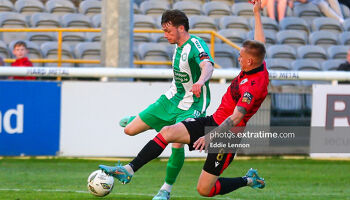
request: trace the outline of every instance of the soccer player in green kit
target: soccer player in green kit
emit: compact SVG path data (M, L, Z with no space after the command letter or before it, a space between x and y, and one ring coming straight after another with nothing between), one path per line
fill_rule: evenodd
M165 126L172 125L187 119L200 117L206 115L206 110L210 102L209 79L211 78L214 63L207 46L201 38L188 33L189 27L188 17L182 11L176 10L168 10L163 13L161 22L162 28L164 32L164 36L170 44L175 44L176 46L173 56L172 64L174 76L171 86L165 94L161 95L159 99L144 110L138 116L134 116L123 118L120 122L120 126L125 127L124 132L128 135L133 136L150 129L154 129L158 132ZM167 165L165 182L153 200L169 200L171 189L184 163L184 144L174 143L172 146L172 153Z

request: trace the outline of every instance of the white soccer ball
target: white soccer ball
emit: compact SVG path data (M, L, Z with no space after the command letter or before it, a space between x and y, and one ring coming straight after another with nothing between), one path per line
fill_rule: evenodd
M88 182L87 186L90 193L96 196L102 197L108 195L112 190L114 185L114 181L113 177L108 175L101 170L97 170L93 172L92 172L88 178Z

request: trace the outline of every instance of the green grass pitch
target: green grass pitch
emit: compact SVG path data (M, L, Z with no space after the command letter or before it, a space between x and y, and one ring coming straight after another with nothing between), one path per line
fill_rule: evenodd
M165 173L166 162L158 160L153 161L140 170L129 184L123 185L116 181L112 193L103 198L94 197L87 192L87 178L90 173L97 169L98 164L114 165L114 162L106 161L55 158L51 159L35 159L1 158L0 163L0 200L28 200L77 199L134 200L142 200L151 199L162 184ZM350 199L350 161L323 161L307 159L282 159L278 158L254 159L244 160L235 160L224 173L224 177L235 177L244 175L250 167L257 168L261 176L265 178L267 184L264 190L256 190L246 187L229 194L211 199L234 199L238 200L255 199L263 200L284 199L297 200L301 199L310 200ZM186 161L182 171L173 189L171 200L187 200L206 199L199 196L196 190L197 181L203 165L203 161Z

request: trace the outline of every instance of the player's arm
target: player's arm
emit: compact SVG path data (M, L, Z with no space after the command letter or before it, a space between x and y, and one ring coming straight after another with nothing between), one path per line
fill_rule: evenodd
M193 84L191 91L197 98L199 98L201 93L201 89L204 84L211 78L214 68L213 69L213 64L209 61L202 61L200 64L201 72L201 76L200 76L198 81L197 82Z
M260 9L261 11L261 0L256 0L252 2L254 3L254 5L253 9L255 21L255 27L254 40L259 41L265 44L265 37L262 23L261 18Z
M245 115L247 113L245 108L241 106L236 106L234 111L232 115L227 118L226 120L213 130L210 132L223 133L227 132L238 124L239 124ZM202 151L204 148L206 144L205 143L205 136L204 136L195 141L193 147L197 150L198 150Z

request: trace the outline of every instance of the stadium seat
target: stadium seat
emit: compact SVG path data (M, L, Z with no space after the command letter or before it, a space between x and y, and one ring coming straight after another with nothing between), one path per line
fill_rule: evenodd
M312 30L315 31L319 31L323 30L330 31L337 34L338 33L342 32L342 27L339 21L335 19L326 17L321 17L319 18L315 18L312 23Z
M196 15L200 15L202 14L201 9L201 4L194 2L184 1L180 1L173 4L173 9L177 9L182 11L188 16Z
M101 48L101 43L99 42L81 42L83 43L78 43L75 47L74 51L76 56L78 59L93 60L100 60ZM79 64L79 67L96 67L101 66L98 64Z
M279 26L276 21L268 17L266 17L262 16L261 19L263 25L263 29L266 30L274 31L276 34L279 30ZM255 25L255 18L252 17L250 20L250 27L254 27Z
M41 45L41 49L43 54L43 57L47 59L57 59L58 57L58 43L56 42L46 42ZM72 59L74 58L70 47L66 44L62 44L62 59ZM62 63L62 66L70 67L74 67L74 64L70 63ZM57 63L46 63L45 66L51 66L49 67L56 66L57 66Z
M319 63L313 60L309 59L297 59L291 63L293 70L298 71L321 71L321 68Z
M169 48L168 50L169 46L168 44L158 43L142 43L138 46L138 50L141 60L147 61L170 61ZM142 68L156 68L154 67L161 68L169 68L172 66L164 65L142 65Z
M220 19L219 23L220 29L233 29L238 31L240 30L247 31L247 33L250 29L249 22L248 24L248 19L244 17L238 16L225 16L221 18Z
M280 24L281 31L282 30L293 30L304 31L307 35L310 32L309 29L307 22L303 19L298 17L287 17L283 18L279 24Z
M336 71L341 64L345 62L345 60L343 59L329 59L329 60L322 62L322 63L321 67L323 71Z
M224 16L229 16L232 14L231 11L230 7L224 2L215 1L211 1L206 3L203 5L203 13L206 15L211 17L215 19L218 19Z
M98 15L94 15L91 19L91 20L93 27L98 28L102 27L101 26L101 14L96 14Z
M149 33L134 33L133 36L133 40L136 45L143 42L151 42L154 40L151 38L151 34Z
M134 28L137 29L156 29L157 27L153 18L153 17L146 15L135 14L134 17Z
M247 38L246 32L239 31L235 31L231 29L223 29L217 32L219 33L219 34L225 37L239 46L243 45L242 44Z
M309 94L304 94L304 98L305 104L304 103L305 109L304 107L305 113L308 117L309 116L311 115L312 105L312 96L309 92ZM303 80L305 81L301 81L301 84L304 86L308 86L310 87L314 84L330 84L329 82L325 81L309 81Z
M298 48L297 51L299 58L304 59L312 59L319 62L323 62L323 61L327 60L327 56L326 52L322 47L313 45L306 45Z
M245 2L241 0L210 0L208 1L216 2L220 2L224 3L229 6L231 6L235 3L240 2Z
M15 4L16 11L27 16L30 16L35 13L44 12L45 8L44 5L41 1L35 0L17 0Z
M10 12L14 11L14 6L10 0L0 0L0 13L3 12Z
M76 12L76 8L72 2L68 0L50 0L46 2L46 10L50 13L56 14L61 16L66 14L69 13L74 13Z
M270 70L274 70L285 71L292 70L291 63L293 61L286 59L277 58L274 58L270 59L266 59L266 65L269 71Z
M208 30L212 30L216 31L217 29L215 21L213 18L206 16L190 16L189 19L189 23L190 29L195 29Z
M92 42L100 42L101 40L101 33L95 32L86 32L86 37L87 41Z
M8 48L6 43L4 41L0 40L0 56L3 58L9 58L10 56L10 52Z
M339 40L341 45L350 45L350 32L346 31L348 32L344 32L339 35Z
M29 41L25 41L25 42L27 46L28 52L27 57L30 59L41 59L42 57L42 53L39 45L33 42ZM17 41L13 41L9 44L9 48L12 49ZM33 63L34 66L42 66L42 64L40 63ZM13 54L12 57L14 58Z
M170 8L170 6L168 2L164 1L143 1L140 5L140 11L145 15L156 16L160 16L166 10Z
M32 27L43 28L56 28L61 27L61 25L60 21L59 16L55 15L56 14L46 13L36 13L31 16L31 25Z
M153 42L162 43L168 43L168 41L165 37L164 39L164 34L162 33L151 33L151 37Z
M215 43L214 49L215 51L215 55L214 62L219 65L223 68L239 68L237 58L238 50L233 49L233 47L229 46L226 44L219 43ZM209 46L209 50L210 48L210 44Z
M232 9L231 7L233 15L241 16L249 18L250 17L254 16L253 11L253 5L249 3L245 2L240 2L242 3L237 3L233 4Z
M307 43L307 37L305 33L297 30L284 30L278 32L276 37L279 44L287 44L294 47L294 48L298 48L299 46L306 45Z
M271 99L271 104L272 114L276 116L301 116L303 113L303 106L304 102L303 95L299 94L293 94L279 93L277 94L272 94ZM299 81L277 80L272 80L270 85L277 86L290 86L295 87L300 85Z
M81 13L88 16L92 16L101 13L102 5L101 1L95 0L90 0L86 1L87 0L83 1L79 4L79 9L80 13Z
M322 15L318 7L312 3L302 3L295 6L293 12L293 16L298 17L300 17L304 19L308 22L311 22L314 18L321 17Z
M330 46L327 51L328 55L328 58L331 59L342 59L346 60L347 58L347 54L349 50L349 46L337 45L335 46Z
M86 39L85 33L83 32L63 32L62 35L62 39L63 43L67 44L68 45L73 49L73 47L77 44L85 41ZM57 39L58 41L58 38Z
M348 18L344 21L343 25L344 31L350 31L350 18Z
M27 40L35 43L40 46L42 43L50 41L56 41L57 36L56 38L55 35L58 33L50 32L28 32L27 35Z
M309 43L312 45L317 45L322 47L326 49L330 46L339 44L338 43L338 34L333 33L335 32L325 31L315 31L309 35Z
M270 30L264 30L264 32L266 43L266 47L268 47L268 46L277 44L277 40L275 32ZM251 40L254 40L254 31L249 31L251 32L248 32L247 38Z
M18 13L12 12L1 12L0 15L0 27L5 28L27 28L28 26L26 19L26 16ZM18 40L25 40L26 38L26 34L28 33L22 32L5 32L1 34L2 36L2 40L6 41L4 42L6 43L10 43L11 41Z
M76 28L92 28L92 25L89 17L82 14L74 13L72 14L71 13L63 15L62 19L62 23L63 27Z
M291 60L295 60L297 56L294 48L288 45L271 45L267 50L267 54L268 58L279 58Z

